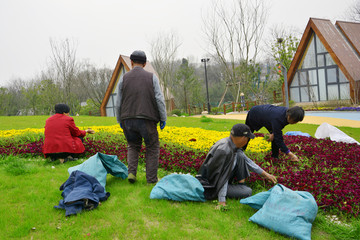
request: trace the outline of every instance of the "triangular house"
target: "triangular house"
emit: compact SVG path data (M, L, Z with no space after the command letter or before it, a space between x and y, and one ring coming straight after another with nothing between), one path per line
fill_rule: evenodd
M130 57L122 55L120 55L114 70L107 89L100 108L101 116L105 116L114 117L115 115L115 104L118 88L117 88L120 77L132 69ZM174 102L173 98L169 99L165 99L167 110L170 111L174 109ZM158 75L153 67L148 61L144 68L145 70L153 73ZM163 89L160 79L160 87Z
M337 21L334 26L330 20L310 18L306 28L300 41L299 45L287 74L290 99L297 103L301 103L336 100L352 100L352 102L359 103L360 95L360 23Z

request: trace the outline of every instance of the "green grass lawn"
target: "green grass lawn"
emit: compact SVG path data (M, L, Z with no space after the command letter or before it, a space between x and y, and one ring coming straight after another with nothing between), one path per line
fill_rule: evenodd
M189 117L168 117L167 126L190 127L196 127L209 130L224 131L229 131L234 124L239 123L244 123L243 120L209 119L209 122L203 121L199 118ZM49 116L1 116L0 119L0 130L2 130L32 128L43 128L46 120ZM82 116L75 116L74 119L75 123L78 127L85 126L103 126L116 125L117 123L115 117L104 117ZM283 129L283 133L290 131L301 131L305 133L309 133L313 137L319 125L299 123L294 125L288 125ZM360 128L342 127L337 127L342 131L346 133L346 134L360 142ZM259 131L267 134L267 129L263 128Z
M144 167L140 166L137 182L133 185L124 180L108 175L106 189L111 195L108 200L104 202L95 210L81 213L76 216L65 217L65 211L52 208L61 198L60 185L68 179L67 169L71 166L79 164L81 160L64 164L51 163L39 158L30 160L9 157L0 159L0 176L2 180L0 186L2 198L0 222L0 239L140 239L287 239L285 237L261 227L248 221L248 218L254 214L255 210L247 206L240 204L238 200L229 200L230 211L226 212L215 210L216 203L210 202L203 203L193 202L176 202L164 200L151 200L149 197L152 187L146 183ZM313 225L312 239L333 239L342 229L333 225L332 230L337 229L336 234L327 231L326 222L324 216L319 214ZM167 173L160 169L158 176L162 177Z
M209 201L204 203L190 202L176 202L164 200L151 200L149 196L153 186L146 184L144 166L139 166L138 181L133 185L124 180L108 175L106 189L111 195L108 200L102 203L97 209L70 217L65 217L65 211L52 208L62 199L59 187L66 181L69 176L67 168L80 164L84 159L63 164L52 163L42 158L23 158L11 156L0 156L0 194L2 201L0 205L0 239L288 239L283 236L248 221L256 211L250 207L240 204L238 200L227 200L231 210L223 213L215 209L216 203ZM360 234L360 219L350 219L347 226L335 224L327 220L320 208L312 229L312 239L357 239ZM221 131L229 131L232 125L243 121L215 119L209 122L203 122L198 118L180 118L170 117L167 122L167 126L197 127ZM30 116L28 117L0 117L0 129L43 128L47 116ZM116 124L115 118L92 117L74 117L77 126L103 126ZM296 130L309 133L313 136L318 125L304 124L296 124L283 132ZM345 133L354 132L360 136L360 129L352 128L341 128ZM169 174L159 168L159 178Z

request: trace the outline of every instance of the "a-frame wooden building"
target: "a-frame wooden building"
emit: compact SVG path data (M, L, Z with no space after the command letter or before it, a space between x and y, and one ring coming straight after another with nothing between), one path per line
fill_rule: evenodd
M359 103L360 99L360 23L337 21L334 26L330 20L310 18L306 28L300 41L299 45L287 74L290 99L297 103L314 102L336 100L352 100L352 102Z
M100 109L101 116L107 116L111 117L115 116L115 107L116 95L118 90L117 88L120 77L132 69L130 57L122 55L120 55L114 70L107 89L104 97L101 104ZM157 72L155 70L148 60L144 68L144 69L157 75L158 76ZM165 99L167 107L168 105L170 108L174 108L173 99ZM163 92L163 88L160 79L160 86Z

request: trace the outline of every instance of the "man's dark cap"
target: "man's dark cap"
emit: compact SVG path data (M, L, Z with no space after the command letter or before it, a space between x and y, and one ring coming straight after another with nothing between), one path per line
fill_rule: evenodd
M138 50L134 51L130 56L130 59L135 62L139 62L146 63L147 60L145 52L140 50Z
M64 104L56 104L55 107L55 113L63 114L64 113L69 113L70 109L70 107L68 105Z
M251 138L249 139L254 139L255 137L255 136L251 131L249 127L245 124L236 124L232 127L231 131L231 135L237 137L245 136Z

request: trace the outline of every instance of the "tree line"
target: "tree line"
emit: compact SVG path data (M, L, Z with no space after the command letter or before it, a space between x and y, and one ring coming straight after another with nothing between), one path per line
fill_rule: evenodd
M273 98L273 91L281 92L283 81L282 72L277 68L279 61L288 68L296 51L299 40L300 32L290 27L282 26L273 26L266 35L265 32L269 9L265 0L233 0L231 1L213 1L211 6L203 17L203 29L204 41L207 45L207 56L210 60L207 64L207 74L209 98L212 107L218 107L227 102L239 102L242 93L247 101L256 101L260 103L271 103ZM100 106L114 69L106 67L99 67L86 60L78 61L76 54L76 43L68 39L57 41L50 39L51 53L51 60L47 68L30 80L15 79L8 86L0 87L0 115L46 115L53 114L55 103L65 103L70 106L72 115L79 114L85 114L100 115ZM176 107L185 113L188 106L202 106L207 103L204 64L187 57L183 57L179 51L181 44L175 32L161 33L150 41L150 62L158 73L162 88L166 99L174 98ZM358 1L351 10L354 21L357 21L359 5Z
M50 39L52 54L49 66L38 75L29 81L18 79L13 80L9 86L0 88L0 115L12 116L17 115L48 115L54 113L54 105L57 103L65 103L69 105L71 109L71 114L80 114L83 109L88 115L88 111L93 111L94 115L99 115L100 105L112 74L112 70L106 67L99 68L95 66L87 61L79 62L76 57L76 49L75 42L68 39L57 41ZM88 102L88 107L80 107L83 102Z

